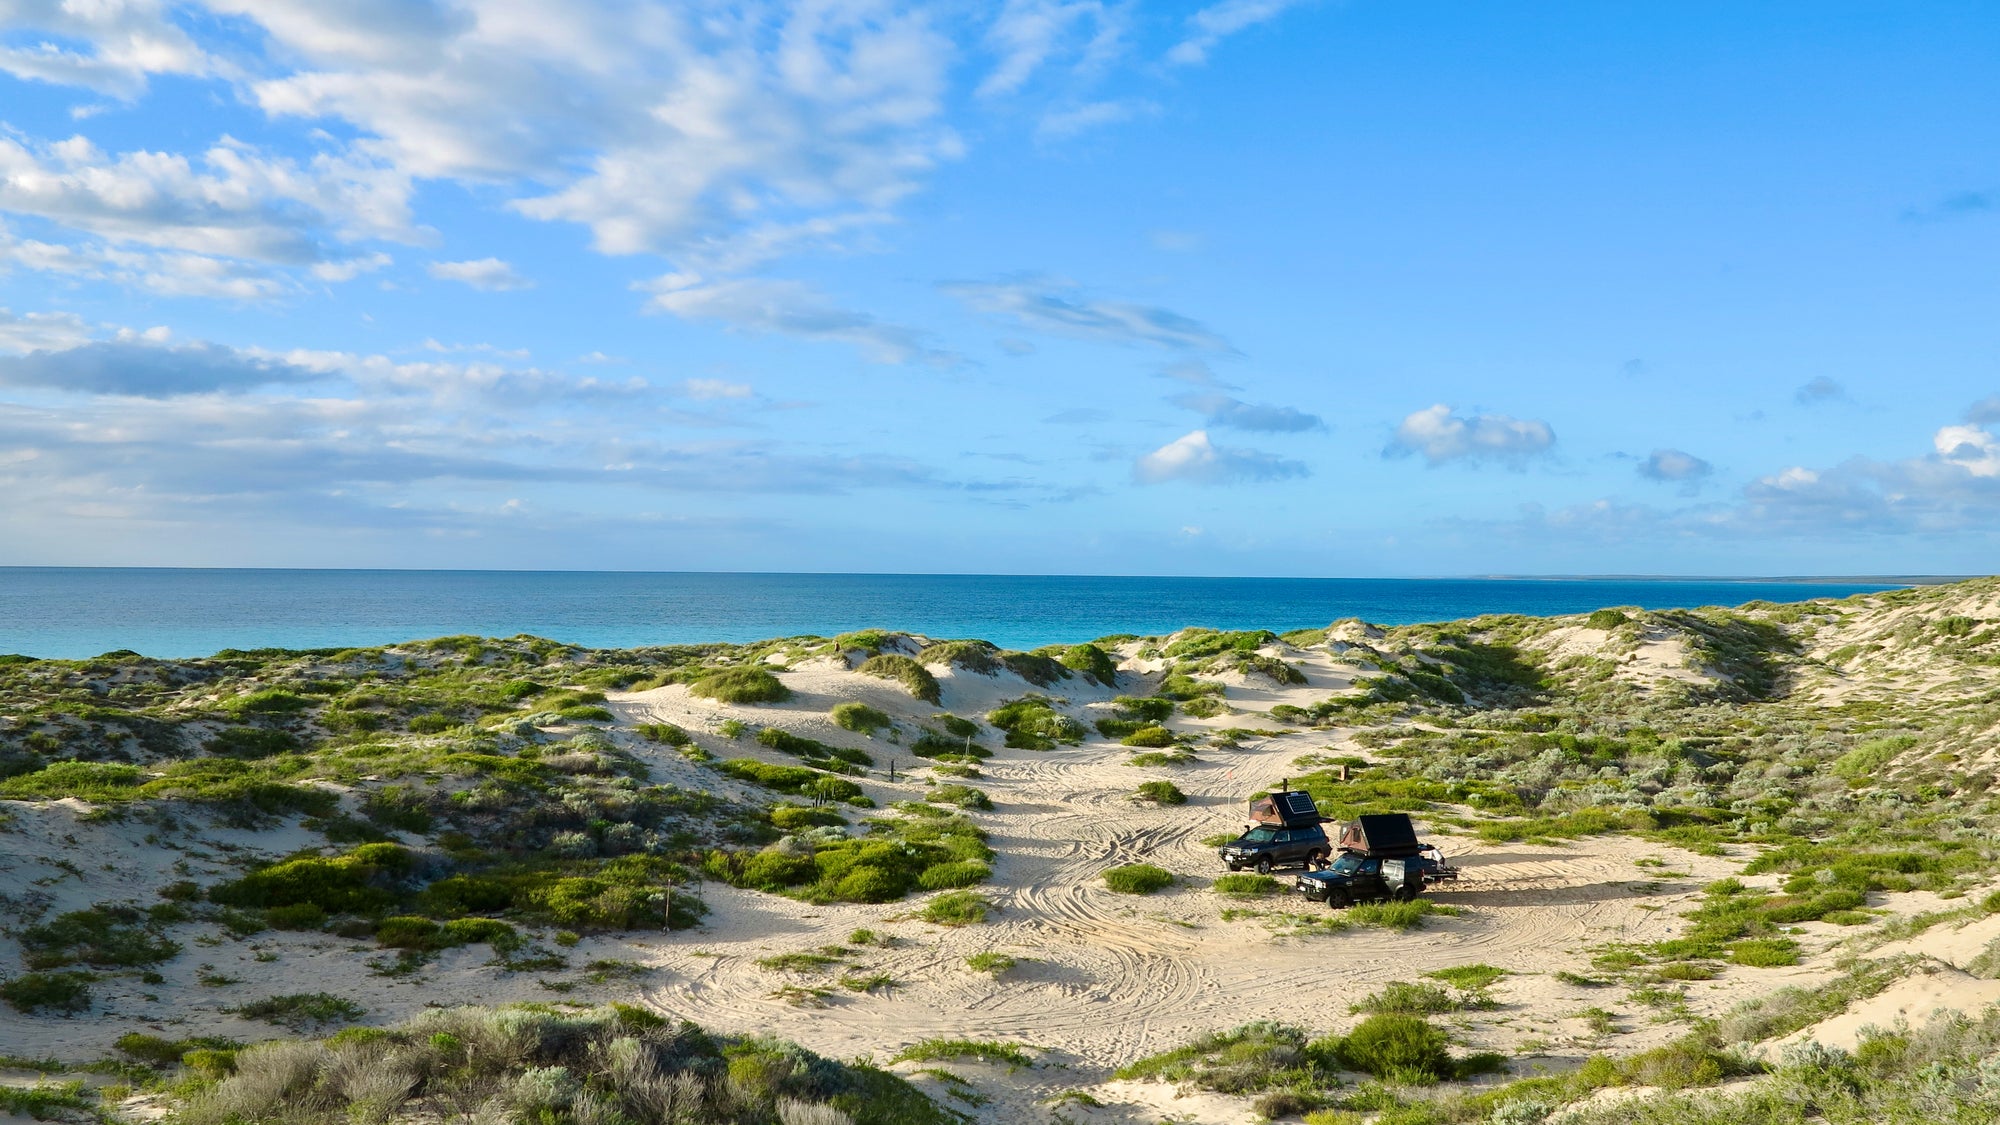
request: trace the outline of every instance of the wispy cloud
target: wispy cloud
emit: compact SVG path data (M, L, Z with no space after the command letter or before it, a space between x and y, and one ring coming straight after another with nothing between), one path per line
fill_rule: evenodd
M1546 421L1518 419L1494 412L1459 416L1446 404L1437 404L1406 416L1383 454L1395 458L1420 453L1432 467L1452 462L1497 462L1517 469L1554 446L1555 434Z
M1234 354L1234 346L1198 321L1166 308L1085 297L1075 284L1036 277L1009 281L983 282L960 281L943 283L940 288L978 311L1003 318L1031 330L1078 339L1117 344L1145 344L1174 350Z
M924 332L881 321L868 314L840 308L809 286L793 281L770 279L730 279L707 281L686 275L669 275L640 286L653 294L648 308L692 320L715 320L740 331L784 335L806 340L849 344L876 362L895 364L918 362L937 367L951 367L963 362L957 354L931 347Z
M1288 406L1250 404L1222 394L1185 394L1171 399L1174 404L1203 415L1211 426L1266 433L1292 433L1326 430L1325 422L1317 416Z
M135 342L96 342L60 350L36 350L20 356L0 357L0 385L65 390L96 394L157 398L222 391L235 392L282 383L306 383L320 377L313 372L279 360L247 354L214 344L167 345Z
M427 269L432 278L459 282L481 291L496 292L523 290L533 287L534 282L518 273L510 263L494 257L473 260L433 262Z
M1222 0L1199 10L1188 18L1186 36L1167 53L1167 61L1177 65L1198 65L1206 62L1211 53L1224 39L1273 20L1308 0Z
M1205 431L1196 430L1140 457L1134 465L1134 478L1141 483L1154 484L1174 482L1208 485L1222 485L1299 478L1310 475L1310 470L1304 463L1253 450L1216 446Z
M1825 376L1819 376L1799 387L1794 394L1795 401L1801 405L1810 406L1831 402L1848 400L1848 392L1842 383Z

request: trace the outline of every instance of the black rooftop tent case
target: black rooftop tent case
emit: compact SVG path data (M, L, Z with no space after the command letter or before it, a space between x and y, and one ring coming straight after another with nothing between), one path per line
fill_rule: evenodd
M1305 827L1319 824L1324 820L1309 793L1301 790L1285 790L1271 793L1265 797L1253 799L1250 805L1250 819L1256 823L1284 827Z
M1413 825L1407 813L1362 815L1344 826L1339 843L1341 850L1361 852L1371 856L1392 858L1417 856L1421 850Z

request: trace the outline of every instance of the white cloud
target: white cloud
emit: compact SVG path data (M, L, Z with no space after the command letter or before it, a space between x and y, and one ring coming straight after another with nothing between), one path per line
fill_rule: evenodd
M1108 343L1128 344L1143 343L1172 349L1234 354L1233 346L1199 322L1165 308L1079 297L1073 284L1042 278L1002 282L948 282L940 287L979 312L1005 317L1027 328L1056 335Z
M145 90L149 74L202 75L218 71L218 64L167 17L167 5L157 0L5 0L0 3L0 24L36 30L90 45L88 51L80 51L46 40L15 46L0 46L0 69L19 78L87 88L106 95L129 100Z
M1548 451L1556 441L1553 430L1545 421L1516 419L1502 414L1457 415L1444 403L1411 413L1401 423L1384 455L1403 456L1419 452L1431 466L1458 460L1470 462L1495 461L1519 468L1529 459Z
M399 237L409 235L408 182L390 172L321 155L306 163L268 157L227 137L194 160L179 154L142 150L109 156L81 135L62 141L37 144L0 136L0 210L31 215L96 236L113 245L135 245L285 265L308 265L328 258L328 238Z
M80 316L64 312L36 312L17 314L0 307L0 350L13 351L58 350L76 346L89 340L89 328Z
M962 362L957 355L928 347L923 334L912 329L880 321L870 315L839 308L811 288L795 281L767 279L727 279L707 281L688 275L674 273L640 286L653 294L647 307L687 319L719 321L735 329L852 345L875 362L898 364L918 361L942 368Z
M1222 394L1188 394L1177 396L1171 400L1174 404L1204 415L1210 425L1255 432L1290 433L1323 430L1327 427L1318 416L1285 406L1250 404Z
M1973 404L1966 412L1966 421L1978 425L1987 425L2000 421L2000 394L1996 394Z
M1090 102L1046 114L1037 125L1036 138L1043 141L1062 141L1090 130L1124 122L1140 116L1157 114L1159 107L1152 102L1134 99Z
M214 392L237 392L270 384L310 382L316 373L284 362L206 343L172 346L144 341L140 340L91 342L57 350L39 349L20 356L0 357L0 385L64 390L95 394L158 398Z
M1188 18L1187 35L1167 53L1167 61L1179 65L1196 65L1206 62L1211 52L1222 40L1255 26L1274 20L1306 0L1222 0L1196 12Z
M1127 12L1122 6L1111 6L1091 0L1007 0L987 31L986 40L999 60L977 89L979 97L992 97L1018 92L1051 57L1072 53L1080 55L1079 67L1087 72L1101 67L1122 50Z
M689 398L702 401L749 399L754 396L754 389L746 384L734 383L719 379L687 379L678 384L679 392Z
M1195 430L1141 457L1134 465L1134 479L1147 484L1174 482L1214 485L1295 478L1309 475L1309 470L1303 463L1252 450L1233 449L1214 445L1205 430Z
M517 273L512 265L498 258L489 257L481 259L452 262L434 262L427 268L430 276L437 279L460 282L478 290L491 292L523 290L533 286L533 282Z
M381 251L345 259L319 262L312 267L312 275L321 280L332 282L344 282L366 273L374 272L393 264L391 256Z
M2000 439L1988 430L1969 425L1954 425L1941 428L1934 437L1933 442L1937 455L1942 461L1961 468L1974 477L1985 478L2000 478Z
M1638 467L1639 474L1649 479L1664 482L1694 482L1713 474L1713 466L1704 459L1676 449L1656 449Z

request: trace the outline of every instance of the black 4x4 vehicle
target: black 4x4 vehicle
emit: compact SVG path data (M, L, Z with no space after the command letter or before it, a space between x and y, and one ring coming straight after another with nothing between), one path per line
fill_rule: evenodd
M1231 872L1248 866L1265 875L1277 867L1297 864L1310 868L1324 862L1331 853L1331 844L1324 829L1315 825L1284 827L1273 825L1257 825L1220 849L1221 857Z
M1357 902L1385 899L1411 900L1420 894L1427 884L1456 877L1456 873L1438 859L1422 854L1400 858L1384 858L1347 851L1324 870L1302 872L1294 881L1294 891L1310 900L1338 908Z

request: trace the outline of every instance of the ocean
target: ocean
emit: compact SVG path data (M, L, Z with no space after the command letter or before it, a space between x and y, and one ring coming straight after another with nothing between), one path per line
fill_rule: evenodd
M1894 586L1820 581L1629 579L1325 579L1026 576L0 567L0 652L72 660L124 649L155 657L204 656L222 649L356 647L455 634L506 636L528 633L595 648L744 640L882 627L946 638L980 638L1017 650L1120 633L1161 634L1186 626L1291 630L1356 616L1381 625L1441 621L1488 613L1569 614L1620 604L1662 609L1842 596Z

